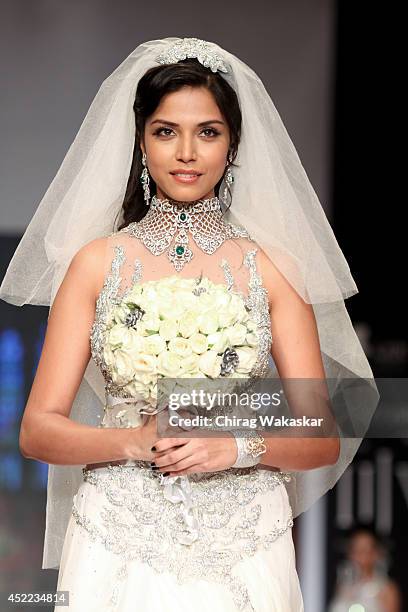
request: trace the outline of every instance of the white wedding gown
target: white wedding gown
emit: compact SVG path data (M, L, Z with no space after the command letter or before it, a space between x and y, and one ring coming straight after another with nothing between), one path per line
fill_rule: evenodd
M69 612L134 612L140 610L154 612L303 612L304 608L296 567L292 532L293 520L286 484L291 478L290 474L257 466L239 469L231 468L220 471L189 474L182 487L173 481L163 489L160 474L151 470L146 461L130 461L128 465L114 465L83 471L84 479L75 496L62 552L57 589L69 592ZM198 278L200 274L240 295L257 322L259 337L256 362L250 376L261 377L266 375L272 339L267 294L263 285L256 244L245 236L227 240L210 256L189 242L195 257L177 273L165 254L155 257L132 232L133 223L126 228L109 236L105 271L105 283L98 300L91 338L92 356L105 378L107 397L120 396L104 359L104 328L108 309L136 284L176 275L186 278ZM136 404L120 404L106 406L102 427L131 427L141 424ZM63 612L67 607L57 605L54 611Z

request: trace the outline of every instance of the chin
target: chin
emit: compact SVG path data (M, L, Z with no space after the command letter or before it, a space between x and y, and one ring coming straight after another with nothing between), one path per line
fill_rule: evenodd
M210 190L208 189L203 192L193 188L193 186L186 185L184 188L173 190L175 189L169 190L161 189L163 194L164 198L169 198L174 200L183 201L192 201L200 199L204 199L206 195Z

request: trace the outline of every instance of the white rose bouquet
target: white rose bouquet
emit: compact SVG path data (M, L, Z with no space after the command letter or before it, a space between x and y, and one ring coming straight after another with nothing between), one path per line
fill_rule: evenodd
M258 337L256 323L250 316L241 296L228 290L226 286L214 283L207 278L187 279L175 275L158 280L136 284L119 303L114 305L109 311L106 329L106 341L104 345L104 359L111 372L113 382L131 395L138 394L154 406L157 402L157 380L162 377L171 378L215 378L219 377L240 378L248 377L256 361Z

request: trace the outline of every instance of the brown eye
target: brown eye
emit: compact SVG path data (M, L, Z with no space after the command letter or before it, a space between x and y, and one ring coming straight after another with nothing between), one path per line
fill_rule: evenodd
M206 128L202 131L205 132L212 132L212 135L215 136L219 134L219 133L216 129L212 128Z
M169 128L166 128L165 127L157 129L154 133L154 135L160 135L162 131L173 131ZM169 134L163 134L166 136Z

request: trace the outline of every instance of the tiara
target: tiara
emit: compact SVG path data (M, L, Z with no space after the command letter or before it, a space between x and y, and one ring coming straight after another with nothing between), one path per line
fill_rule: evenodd
M222 72L229 72L221 57L216 52L209 42L196 38L184 38L179 40L166 50L159 55L156 59L159 64L167 64L176 63L181 60L188 58L197 58L201 64L215 72L218 70Z

